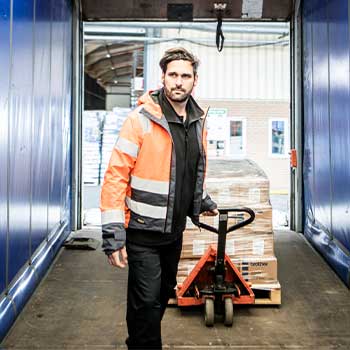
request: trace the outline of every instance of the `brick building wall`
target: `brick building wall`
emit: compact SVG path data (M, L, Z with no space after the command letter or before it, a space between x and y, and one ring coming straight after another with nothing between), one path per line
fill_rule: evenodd
M273 100L220 100L198 99L199 104L203 107L220 108L224 108L228 109L227 118L244 118L246 127L245 157L254 161L265 171L270 181L270 190L273 192L280 191L284 192L289 190L290 175L289 160L289 135L290 131L289 124L289 120L290 110L289 101ZM275 120L281 118L285 121L285 133L286 137L285 142L285 148L286 154L276 156L271 154L271 143L269 143L269 137L271 140L271 119Z

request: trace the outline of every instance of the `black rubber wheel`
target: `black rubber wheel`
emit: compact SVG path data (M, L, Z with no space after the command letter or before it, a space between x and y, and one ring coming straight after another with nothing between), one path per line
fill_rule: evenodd
M214 300L210 298L206 298L205 301L205 325L208 327L212 327L214 324L214 315L215 317L214 308Z
M229 298L225 298L224 303L225 310L224 323L225 326L232 326L233 322L233 303L232 299L228 297Z

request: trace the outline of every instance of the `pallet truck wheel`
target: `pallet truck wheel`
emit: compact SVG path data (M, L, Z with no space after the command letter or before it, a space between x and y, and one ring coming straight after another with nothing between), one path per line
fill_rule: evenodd
M210 298L206 298L205 301L205 325L208 327L212 327L214 324L214 300Z
M231 298L225 298L224 303L225 310L224 325L227 326L232 326L233 322L233 303Z

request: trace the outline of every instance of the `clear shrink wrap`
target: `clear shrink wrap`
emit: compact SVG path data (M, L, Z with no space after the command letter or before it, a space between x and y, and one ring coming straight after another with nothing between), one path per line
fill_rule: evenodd
M226 243L226 253L247 281L252 283L267 284L277 283L277 260L274 254L274 246L272 220L272 209L269 199L269 180L265 174L252 160L209 160L207 172L206 189L219 208L230 208L249 207L255 211L255 220L249 225L227 234ZM198 228L188 219L183 238L183 247L178 270L178 283L182 282L189 275L193 268L206 251L210 245L216 248L218 238L217 234ZM249 214L232 212L229 216L228 225L229 227L247 218ZM200 216L200 221L218 229L219 216Z
M206 184L206 188L211 197L222 206L226 207L231 206L248 206L258 204L269 204L269 181L263 170L259 168L257 164L250 160L246 159L244 160L209 160L208 164Z

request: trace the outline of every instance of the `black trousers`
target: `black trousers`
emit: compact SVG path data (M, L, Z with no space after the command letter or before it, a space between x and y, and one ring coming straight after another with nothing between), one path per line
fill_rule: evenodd
M126 341L128 349L162 349L161 330L161 321L170 297L174 295L174 288L176 285L176 277L182 246L182 239L176 240L176 242L162 246L149 247L136 244L127 241L126 246L128 257L129 272L128 279L127 306L127 324L129 336Z

